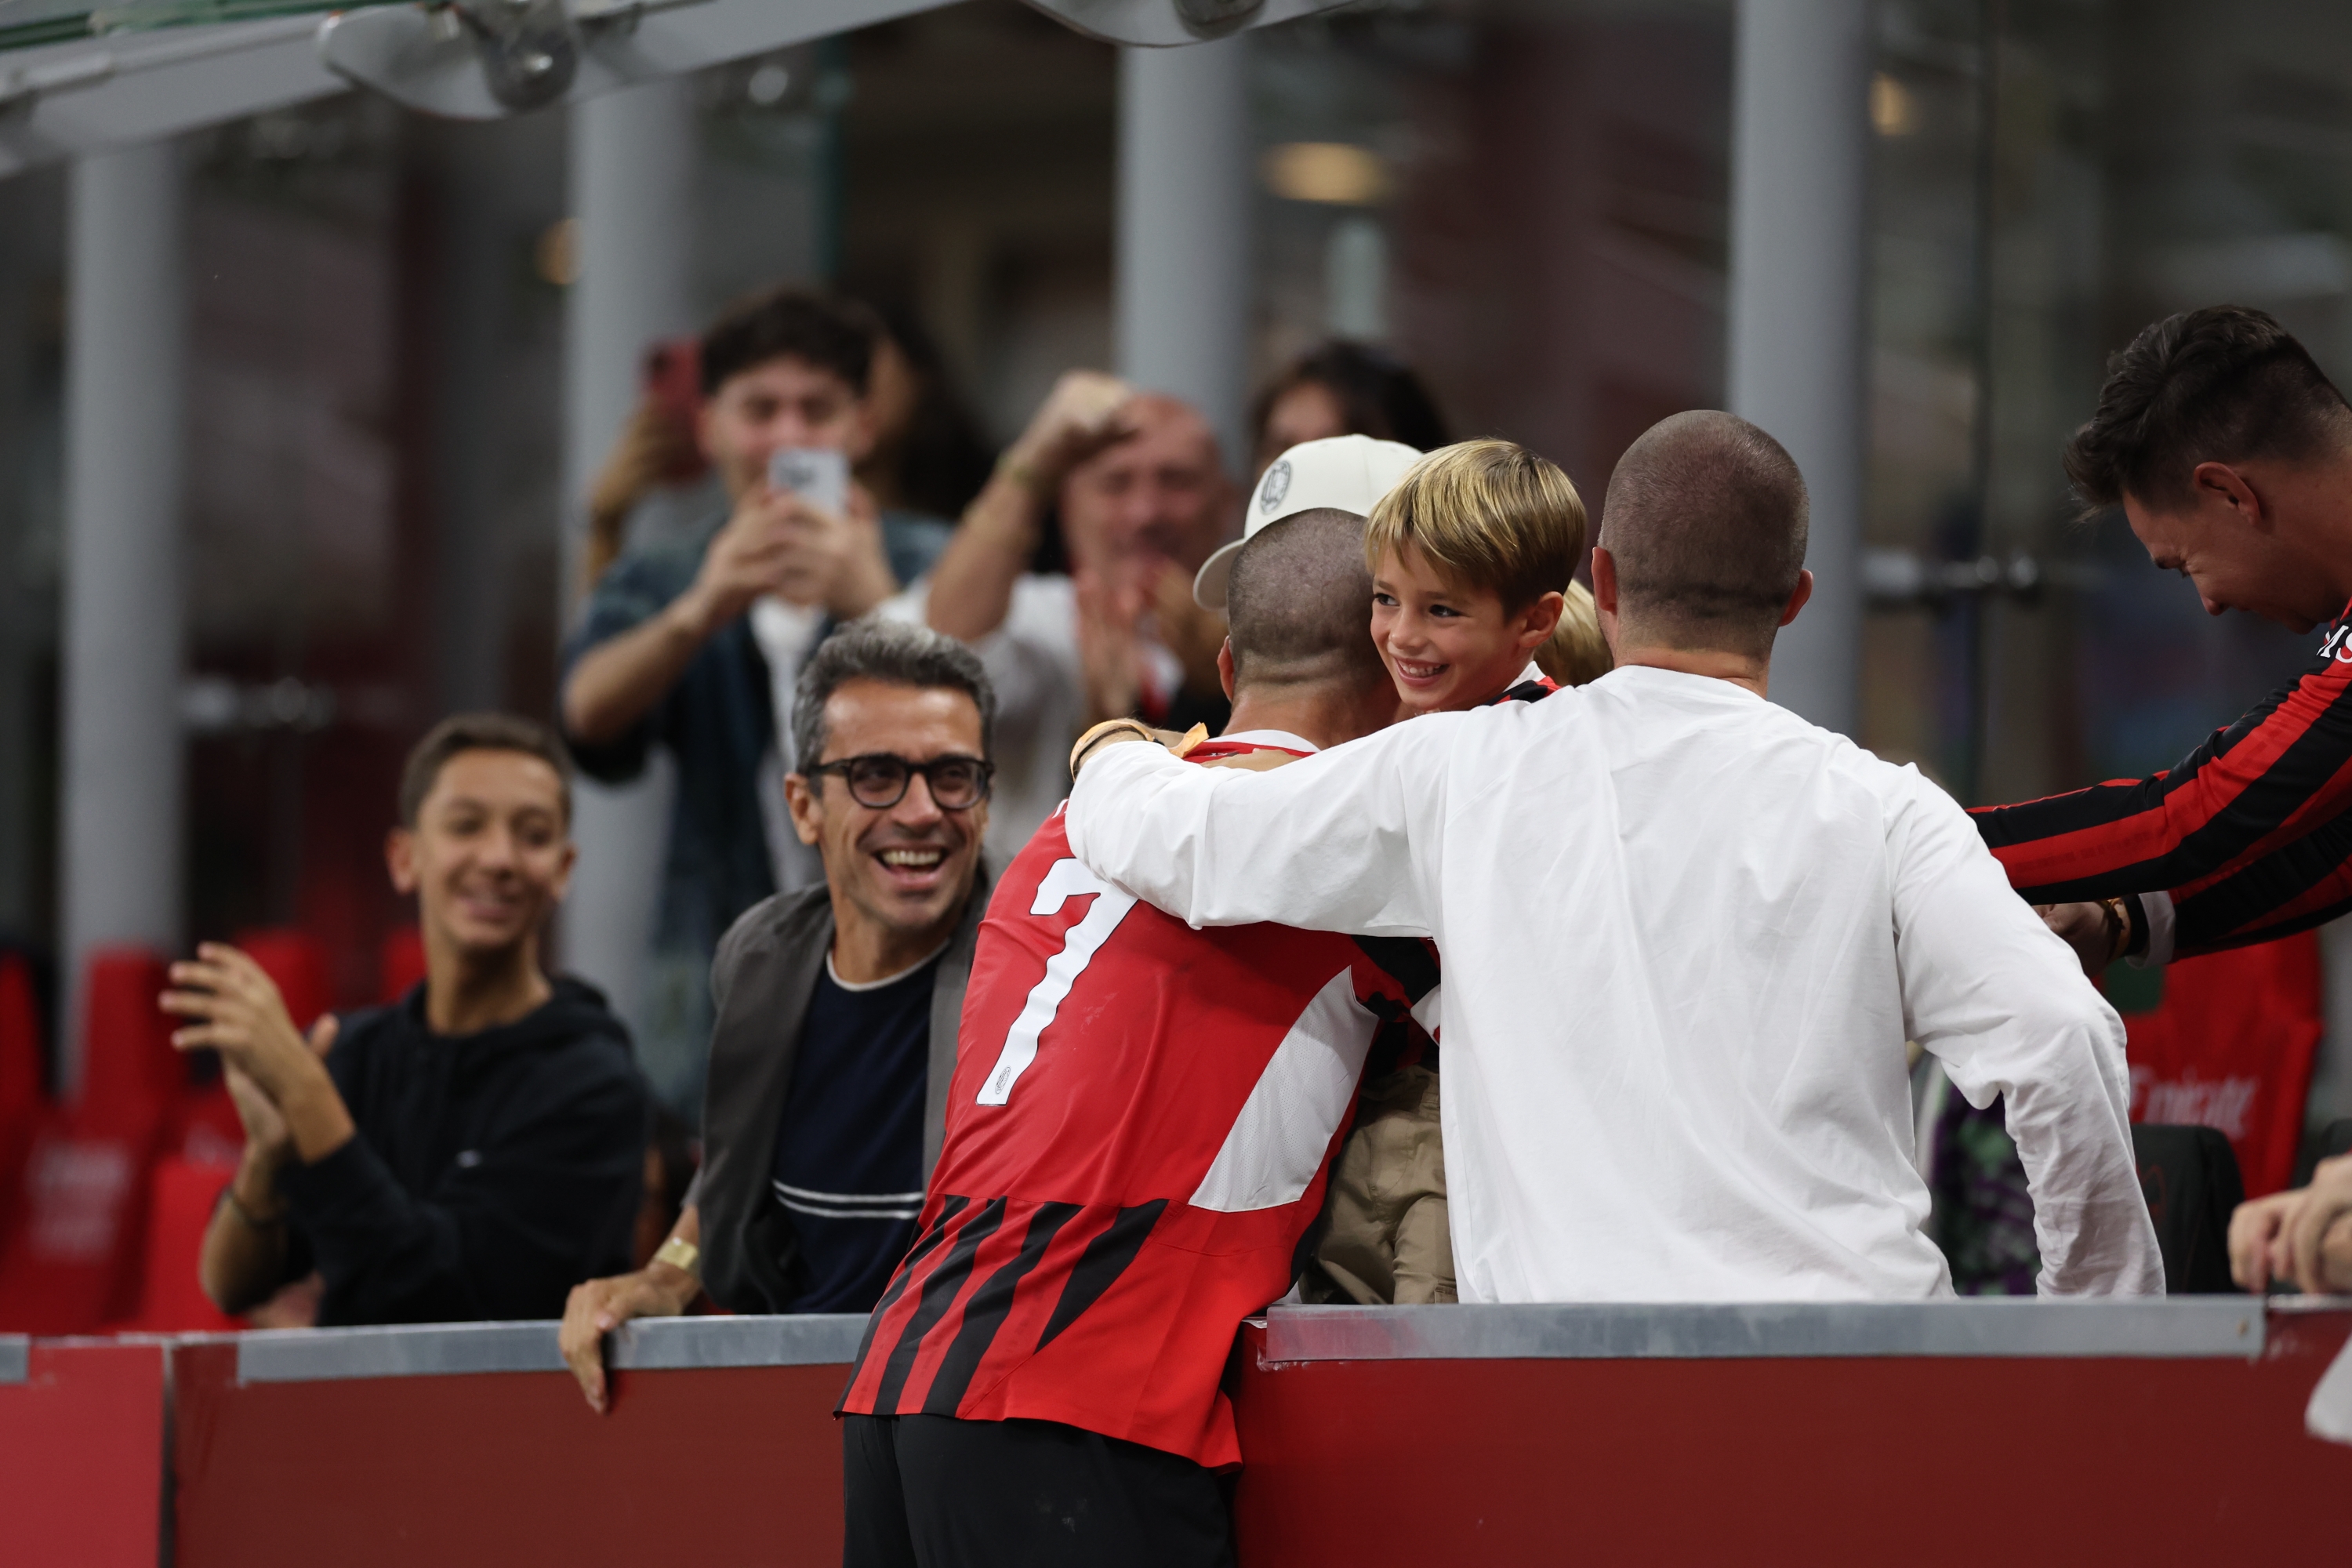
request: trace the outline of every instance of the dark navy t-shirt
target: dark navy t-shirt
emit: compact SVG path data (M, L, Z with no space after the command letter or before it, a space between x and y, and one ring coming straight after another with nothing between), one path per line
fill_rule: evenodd
M773 1192L793 1220L810 1285L790 1310L801 1312L869 1312L912 1241L922 1198L922 1152L935 958L897 977L869 985L847 985L836 980L829 958L808 1006L781 1121L772 1172Z

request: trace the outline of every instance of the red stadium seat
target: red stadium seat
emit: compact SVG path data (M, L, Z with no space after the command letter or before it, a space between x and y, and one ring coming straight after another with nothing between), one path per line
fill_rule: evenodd
M2176 962L2163 971L2161 1002L2151 1011L2126 1013L2134 1122L2208 1126L2224 1132L2234 1149L2247 1196L2260 1196L2288 1185L2301 1138L2315 1051L2325 1028L2316 935L2305 931L2277 941Z
M64 1334L93 1331L126 1313L135 1300L143 1233L148 1144L111 1129L93 1129L77 1113L52 1113L36 1133L25 1171L19 1216L0 1249L0 1331Z
M221 1190L234 1173L235 1167L168 1156L155 1163L151 1173L138 1306L128 1321L109 1326L152 1332L215 1331L236 1329L240 1324L216 1309L204 1294L198 1281L197 1265L202 1238Z
M20 953L0 953L0 1227L6 1227L14 1212L23 1163L47 1100L43 1087L43 1029L29 964Z
M158 1146L160 1156L209 1164L235 1166L244 1144L244 1129L224 1083L216 1079L207 1084L184 1090L165 1127L164 1134Z
M91 1131L118 1131L142 1142L152 1137L186 1083L187 1068L169 1042L173 1022L159 1009L158 999L168 984L163 959L141 948L100 949L89 957L85 983L83 1068L76 1118Z
M184 1066L169 1043L170 1021L155 1005L166 981L163 962L142 949L105 949L90 956L84 990L85 1044L82 1084L78 1102L69 1111L51 1110L40 1118L25 1167L19 1217L0 1247L0 1331L64 1333L90 1331L130 1312L135 1305L143 1243L148 1171L156 1144L186 1080Z

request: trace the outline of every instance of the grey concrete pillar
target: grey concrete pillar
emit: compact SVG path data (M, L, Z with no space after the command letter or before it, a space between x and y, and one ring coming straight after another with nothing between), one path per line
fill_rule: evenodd
M641 353L653 341L695 330L690 247L698 129L691 80L680 79L590 100L571 109L570 184L580 271L568 297L562 625L571 626L581 593L588 484L635 405ZM635 785L614 789L583 781L577 792L575 837L583 851L562 922L562 957L567 967L605 988L625 1018L638 1021L673 786L663 756L655 770Z
M0 179L0 928L17 932L44 932L51 926L47 879L55 855L53 825L47 819L55 762L40 741L37 672L52 646L57 622L49 587L55 572L53 541L41 536L57 527L50 441L56 434L58 409L37 391L36 300L57 263L60 206L53 206L52 181L35 176Z
M429 258L435 338L431 478L436 549L434 625L438 707L443 713L498 709L504 705L509 565L496 484L499 431L494 403L515 237L497 143L509 123L427 125L437 221L431 226L436 249Z
M1824 727L1851 733L1858 720L1862 598L1860 546L1866 428L1868 87L1871 55L1867 0L1739 0L1735 51L1727 381L1729 407L1784 443L1802 470L1811 499L1808 565L1816 576L1814 600L1776 646L1770 694L1775 700Z
M136 943L169 951L179 943L183 886L183 747L177 700L182 668L181 561L185 315L183 173L177 147L169 142L82 158L70 174L61 742L62 918L68 1008L66 1078L79 1083L81 972L85 954L100 944Z
M1250 461L1245 426L1252 321L1251 263L1252 139L1248 94L1248 37L1244 34L1217 42L1171 48L1124 48L1120 64L1115 342L1118 373L1139 384L1183 398L1202 409L1218 434L1228 467L1237 472Z

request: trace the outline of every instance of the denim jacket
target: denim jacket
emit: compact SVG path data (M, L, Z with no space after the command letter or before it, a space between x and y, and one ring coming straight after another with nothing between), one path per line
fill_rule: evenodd
M564 734L577 764L589 777L613 784L639 777L654 745L666 746L676 759L677 782L654 939L656 952L697 955L707 962L720 935L747 910L776 890L758 786L759 766L776 738L770 673L746 618L740 616L716 632L693 658L670 690L625 734L598 745ZM599 579L562 656L564 679L586 650L645 623L691 586L709 542L728 519L722 512L692 531L625 552ZM952 532L950 524L916 514L886 510L880 518L888 563L903 584L927 573Z

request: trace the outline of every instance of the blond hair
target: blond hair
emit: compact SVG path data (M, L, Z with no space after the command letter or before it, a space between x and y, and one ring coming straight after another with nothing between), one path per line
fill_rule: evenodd
M1583 584L1571 582L1565 590L1562 614L1551 636L1535 650L1535 660L1547 677L1562 687L1580 686L1612 670L1614 659L1602 636L1592 595Z
M1366 535L1366 561L1376 573L1382 556L1413 547L1445 576L1465 587L1495 592L1507 613L1517 613L1572 580L1586 539L1587 511L1571 481L1559 467L1513 442L1482 438L1441 448L1421 458L1372 510Z

